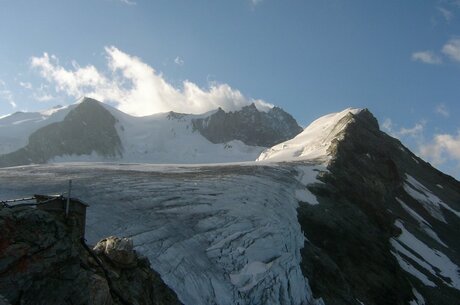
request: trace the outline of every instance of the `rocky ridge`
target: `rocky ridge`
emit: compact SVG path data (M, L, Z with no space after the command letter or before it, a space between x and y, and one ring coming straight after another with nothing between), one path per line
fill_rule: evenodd
M302 267L311 284L314 295L323 297L326 304L342 305L349 304L383 305L406 304L458 304L460 292L456 286L460 269L447 278L444 270L434 271L426 266L435 265L441 269L446 268L429 259L432 252L449 262L455 262L454 266L460 265L460 244L456 236L460 236L460 222L456 211L460 211L460 183L451 177L440 172L405 148L399 141L379 130L378 122L367 109L347 114L341 120L347 124L336 136L326 151L331 158L328 162L327 170L318 175L320 182L307 187L315 194L320 204L314 206L300 202L298 218L308 240L302 252ZM440 200L439 209L434 213L429 212L437 203L428 199L434 196ZM423 301L415 301L422 296ZM443 218L436 217L438 212Z
M268 112L259 111L256 107L253 102L251 105L243 107L240 111L226 112L220 108L213 114L205 118L192 119L194 129L198 130L206 138L213 143L224 143L233 140L239 140L248 145L256 146L269 147L292 138L301 132L302 129L291 115L277 107L271 108Z

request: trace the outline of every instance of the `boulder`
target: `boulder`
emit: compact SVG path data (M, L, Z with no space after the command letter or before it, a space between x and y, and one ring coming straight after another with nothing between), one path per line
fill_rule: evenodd
M122 267L131 268L136 266L136 254L133 248L133 243L131 239L125 238L120 238L111 236L98 242L93 249L96 254L103 254L110 260L114 263Z

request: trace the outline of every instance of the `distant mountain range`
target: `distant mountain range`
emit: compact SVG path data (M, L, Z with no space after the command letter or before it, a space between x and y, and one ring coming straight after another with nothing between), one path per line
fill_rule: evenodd
M44 112L30 113L17 112L0 120L0 166L10 166L65 161L111 161L165 163L204 163L246 161L254 161L263 149L289 139L303 131L291 115L276 107L266 112L260 111L252 104L234 112L226 112L220 109L201 115L195 115L170 112L144 117L134 117L121 112L110 106L89 98L84 98L81 102L67 107L58 107Z

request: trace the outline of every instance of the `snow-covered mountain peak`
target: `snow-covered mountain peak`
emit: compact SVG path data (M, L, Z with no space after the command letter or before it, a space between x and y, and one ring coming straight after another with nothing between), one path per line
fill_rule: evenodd
M314 121L298 135L292 139L272 147L263 152L256 161L272 161L277 162L303 160L321 158L327 158L328 154L328 150L333 140L340 137L341 133L350 122L354 120L355 115L363 111L368 111L364 109L348 108L343 111L326 115Z

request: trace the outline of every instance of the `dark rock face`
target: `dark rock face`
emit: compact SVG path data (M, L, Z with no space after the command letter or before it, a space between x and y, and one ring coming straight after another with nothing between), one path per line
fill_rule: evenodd
M132 241L111 237L98 244L95 251L90 250L78 237L79 233L67 220L58 218L44 211L28 207L20 207L8 208L0 208L0 284L0 294L5 300L0 297L0 304L7 301L12 304L27 304L60 305L65 304L116 305L136 304L147 305L180 304L174 292L165 285L158 274L152 270L147 259L138 255L132 248Z
M355 115L349 114L347 127L343 131L343 140L336 140L330 148L333 158L328 167L328 171L320 174L320 179L324 184L312 185L308 188L318 197L320 204L315 206L301 204L298 210L299 221L309 240L302 252L302 266L304 273L309 279L315 296L322 297L328 305L360 304L358 300L367 305L383 305L406 304L415 299L412 287L423 295L427 304L459 304L460 292L419 267L421 272L438 286L429 288L418 279L402 270L393 254L390 239L399 236L401 230L394 225L397 219L401 220L409 231L433 249L441 251L449 257L455 264L460 265L460 244L458 238L460 234L460 220L448 210L443 210L446 219L445 223L436 219L423 208L422 204L410 196L404 189L407 175L413 176L437 196L456 210L460 210L460 183L451 177L440 172L413 154L397 140L380 131L376 120L369 111L365 110ZM429 238L416 221L402 207L396 198L404 201L427 221L440 238L448 245L447 249ZM436 184L441 184L443 188L438 188Z
M0 156L0 166L10 166L23 165L35 163L45 163L52 158L65 155L82 155L94 153L103 156L109 157L121 155L122 150L121 141L115 127L116 119L104 108L95 100L86 98L79 105L68 114L62 122L53 123L37 130L30 136L28 145L12 153Z
M259 111L253 103L251 105L243 107L240 111L230 112L227 113L220 108L213 114L206 118L195 119L192 121L194 129L199 131L203 136L213 143L224 143L233 140L239 140L248 145L256 146L269 147L290 139L294 137L302 131L302 129L292 116L282 110L281 108L275 107L266 112Z

